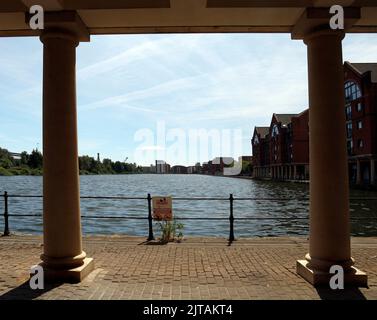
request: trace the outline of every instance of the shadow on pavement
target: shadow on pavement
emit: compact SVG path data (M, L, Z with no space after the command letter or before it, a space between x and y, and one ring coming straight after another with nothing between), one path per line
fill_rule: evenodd
M34 289L36 290L31 289L29 284L29 280L28 280L21 285L15 288L14 288L0 296L0 300L32 300L37 298L45 293L46 293L62 285L62 283L49 283L45 284L45 288L43 289Z
M343 290L333 290L329 288L316 288L316 290L318 294L322 300L367 300L363 293L357 288L346 288Z

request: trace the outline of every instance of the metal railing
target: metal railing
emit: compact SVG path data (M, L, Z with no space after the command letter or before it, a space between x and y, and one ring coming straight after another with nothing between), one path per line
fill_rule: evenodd
M229 217L176 217L177 220L229 220L229 234L228 241L230 242L235 241L234 230L234 224L235 220L277 220L292 219L292 217L273 217L269 216L263 217L234 217L234 201L308 201L309 197L291 198L263 198L243 197L235 198L231 193L228 198L216 197L173 197L174 201L229 201ZM154 240L152 208L152 196L148 192L147 197L132 197L110 196L81 196L80 199L93 199L116 200L146 200L148 207L148 215L143 217L141 216L110 216L112 215L100 216L82 215L82 219L119 219L142 220L148 220L148 234L147 241ZM10 216L19 217L42 217L42 214L21 214L9 215L9 198L43 198L43 195L10 195L6 190L2 196L4 203L4 229L3 236L10 236L9 219ZM353 201L358 200L373 201L377 201L377 198L373 197L361 197L357 198L349 198ZM303 217L297 217L296 215L295 220L309 220L309 216ZM357 217L358 220L369 219L371 217Z

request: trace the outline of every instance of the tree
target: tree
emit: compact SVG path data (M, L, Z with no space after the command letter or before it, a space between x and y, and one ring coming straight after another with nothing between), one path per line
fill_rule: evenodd
M13 161L14 161L12 157L8 151L8 150L0 148L0 167L6 168L6 169L10 168L14 165Z
M43 166L43 156L41 152L37 149L33 150L28 159L28 165L30 168L37 169L41 169Z

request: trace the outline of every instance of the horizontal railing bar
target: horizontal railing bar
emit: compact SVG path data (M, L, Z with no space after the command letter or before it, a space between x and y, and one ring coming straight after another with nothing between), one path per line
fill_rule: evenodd
M8 193L8 198L43 198L43 196L41 195L9 195Z
M106 196L81 196L80 199L101 199L118 200L147 200L147 197L124 197Z
M81 216L82 219L122 219L143 220L148 220L148 217L141 217L129 216L131 217L123 216Z

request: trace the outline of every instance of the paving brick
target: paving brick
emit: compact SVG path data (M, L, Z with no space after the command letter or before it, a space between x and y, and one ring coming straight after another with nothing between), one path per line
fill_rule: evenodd
M70 284L50 285L40 292L31 291L27 281L30 267L38 263L41 250L41 237L31 236L13 236L0 238L0 299L158 299L314 299L377 299L377 238L352 238L353 255L359 268L369 274L369 288L351 289L335 292L328 290L317 290L295 273L295 264L297 259L302 259L307 251L308 244L305 238L295 237L241 239L235 242L229 247L226 239L196 238L189 239L180 244L156 245L140 245L145 239L124 236L110 237L84 237L84 245L87 255L94 258L96 269L80 284Z

